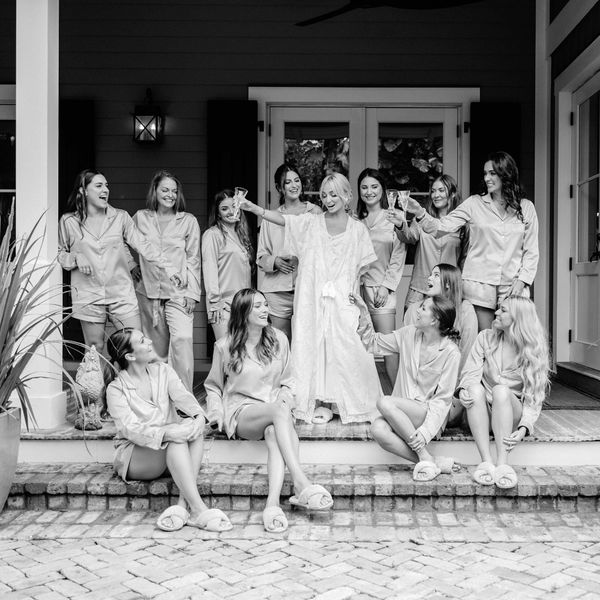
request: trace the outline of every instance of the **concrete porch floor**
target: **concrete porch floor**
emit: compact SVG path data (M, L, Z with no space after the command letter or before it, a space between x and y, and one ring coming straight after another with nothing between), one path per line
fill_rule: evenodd
M512 452L512 462L516 465L557 466L580 465L600 465L600 401L555 382L532 437L528 438ZM297 423L297 429L301 442L301 459L308 464L337 464L356 465L401 464L405 461L382 450L370 437L368 424L344 424L336 419L324 425ZM51 462L112 463L114 426L109 420L101 430L84 432L74 429L71 422L52 430L22 432L19 462L46 463ZM211 462L225 464L266 464L266 453L264 443L239 440L228 440L223 434L216 434L207 429L205 454ZM472 437L469 432L458 429L447 429L439 440L433 442L433 453L453 456L459 462L466 465L478 464L479 457ZM200 387L197 396L202 400L204 390Z

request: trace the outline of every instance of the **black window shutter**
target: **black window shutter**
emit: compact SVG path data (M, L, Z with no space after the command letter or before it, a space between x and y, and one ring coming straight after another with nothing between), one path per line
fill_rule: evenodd
M256 101L240 100L209 100L207 107L207 184L208 206L210 207L216 193L225 188L244 187L248 190L248 198L256 203L257 197L257 177L258 161L257 156L258 114ZM256 218L252 213L246 213L254 246L256 250L257 235ZM210 357L212 355L214 337L210 325L207 330L207 345Z
M462 189L463 197L481 192L483 188L483 167L487 157L492 152L501 150L509 153L515 160L520 168L521 150L521 105L517 103L478 102L471 104L470 131L470 190Z
M59 216L69 211L67 200L73 186L77 174L87 168L96 168L95 161L95 108L94 101L90 99L59 99L59 141L58 190ZM77 341L83 343L83 334L78 320L68 319L63 326L63 336L65 340ZM70 273L63 270L63 281L65 288L63 295L63 306L67 309L71 307L71 297L68 287L70 283ZM78 359L82 353L63 346L63 357L69 360Z

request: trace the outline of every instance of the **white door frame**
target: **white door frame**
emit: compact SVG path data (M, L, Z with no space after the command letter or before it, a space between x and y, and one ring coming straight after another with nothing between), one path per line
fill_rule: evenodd
M348 87L263 87L253 86L248 88L248 99L258 101L258 119L265 123L264 132L258 135L258 203L264 207L266 202L266 193L271 184L267 181L268 163L268 136L269 124L268 119L269 107L274 105L291 106L341 106L406 107L459 107L459 124L462 132L464 123L470 121L470 103L480 101L480 88L370 88ZM459 154L462 158L460 176L463 185L469 181L469 151L468 134L461 133L459 144Z
M563 316L572 314L572 292L570 284L569 257L573 256L572 252L574 241L572 237L573 226L572 219L572 201L569 197L570 186L574 185L573 172L576 153L574 146L575 133L571 124L571 114L573 103L573 94L593 76L600 68L600 38L597 39L557 77L554 83L556 113L555 160L554 169L555 177L554 206L555 224L554 239L556 240L554 252L554 312L553 316L554 332L554 357L557 362L568 362L570 358L570 344L568 344L568 331L571 327L571 319Z

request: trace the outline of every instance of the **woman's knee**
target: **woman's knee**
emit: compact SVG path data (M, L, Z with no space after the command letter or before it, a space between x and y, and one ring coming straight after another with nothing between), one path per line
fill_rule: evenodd
M513 394L509 387L505 385L500 384L493 387L492 392L492 403L498 405L498 404L507 405L511 406Z
M382 396L376 401L376 406L379 411L384 417L388 415L393 408L394 408L395 404L391 396Z
M268 444L276 442L275 430L273 425L269 425L265 428L264 433L264 438L267 444Z
M379 440L387 434L391 430L384 418L378 417L372 423L370 427L370 431L372 436L375 440Z
M282 403L275 403L271 405L273 423L279 422L282 423L286 423L292 420L291 412L288 406Z

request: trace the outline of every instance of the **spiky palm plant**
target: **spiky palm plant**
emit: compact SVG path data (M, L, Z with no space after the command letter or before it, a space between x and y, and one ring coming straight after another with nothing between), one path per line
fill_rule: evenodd
M21 402L22 415L28 429L30 423L36 424L28 394L28 383L34 379L52 377L48 374L31 372L26 368L36 353L44 350L46 345L57 341L52 339L69 316L63 317L61 299L63 286L50 286L49 280L57 265L56 258L49 263L41 258L41 241L46 233L39 230L43 216L39 218L32 230L21 239L11 243L11 236L14 220L14 201L8 218L8 225L0 246L0 280L2 288L0 299L0 413L8 411L11 407L11 394L16 391ZM81 397L73 380L63 367L61 359L56 360L45 354L48 360L60 365L60 372L74 392L79 404ZM55 307L48 310L48 304L55 301Z

